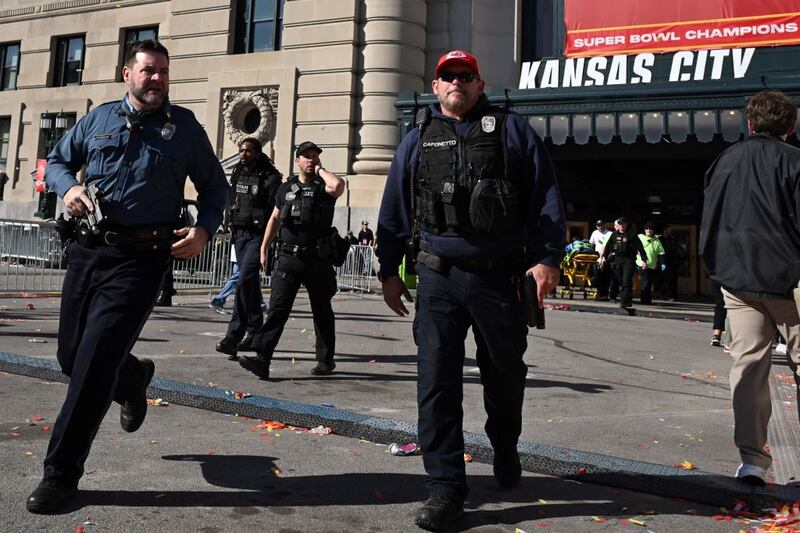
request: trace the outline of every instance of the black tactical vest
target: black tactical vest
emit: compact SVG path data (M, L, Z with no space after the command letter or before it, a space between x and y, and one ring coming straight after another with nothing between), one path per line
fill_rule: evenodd
M269 196L269 191L267 185L268 168L261 168L254 172L250 172L243 168L236 177L234 188L234 197L231 209L231 222L234 227L254 227L262 230L266 225L267 220L271 214L271 207L273 200Z
M620 256L633 256L635 252L634 244L631 241L632 238L639 238L631 233L614 232L615 239L611 251L612 254Z
M299 228L321 235L327 233L332 226L334 207L333 203L329 200L330 196L325 193L325 185L323 180L316 178L309 186L301 187L299 180L296 176L288 180L288 190L285 196L285 201L281 208L280 217L283 225Z
M522 224L521 206L521 174L514 164L510 164L505 141L505 127L506 113L495 107L489 107L480 120L473 123L463 137L457 134L448 122L431 117L429 123L420 127L419 158L414 179L415 216L423 231L441 235L466 235L499 236Z

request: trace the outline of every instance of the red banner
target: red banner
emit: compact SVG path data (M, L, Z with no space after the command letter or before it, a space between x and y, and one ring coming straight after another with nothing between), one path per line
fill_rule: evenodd
M680 50L692 50L800 44L800 0L565 0L565 13L567 33L565 52L566 57L599 56L648 52L670 52Z
M46 188L45 181L45 172L47 163L47 159L37 159L36 163L35 186L35 192L45 192Z

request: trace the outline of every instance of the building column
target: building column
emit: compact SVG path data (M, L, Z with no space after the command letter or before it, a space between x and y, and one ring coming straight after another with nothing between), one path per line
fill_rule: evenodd
M363 214L353 213L355 218L375 219L375 214L368 211L377 210L389 168L397 146L397 131L395 102L400 91L423 91L425 62L425 27L427 8L425 0L361 0L361 25L357 28L359 76L356 87L357 106L354 119L353 142L355 149L352 175L348 176L349 206L368 209Z

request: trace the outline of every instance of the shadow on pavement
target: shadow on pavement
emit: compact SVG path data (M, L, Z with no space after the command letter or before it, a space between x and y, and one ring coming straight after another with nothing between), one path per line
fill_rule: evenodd
M396 473L352 473L311 476L277 476L273 473L278 459L270 456L188 454L163 456L162 460L187 462L187 469L195 468L199 462L203 479L211 485L236 491L149 490L145 491L117 490L83 490L65 512L71 512L90 506L148 507L198 507L229 508L264 507L385 505L415 503L424 500L426 492L424 475ZM631 508L642 496L629 491L549 477L523 477L519 487L513 490L500 490L491 475L469 476L471 492L465 504L467 511L462 527L467 528L483 525L514 524L533 519L600 515L608 517L630 517L642 514L664 514L689 511L700 516L711 516L719 511L711 507L703 508L682 499L653 498L647 509ZM478 508L501 503L526 505L494 509Z

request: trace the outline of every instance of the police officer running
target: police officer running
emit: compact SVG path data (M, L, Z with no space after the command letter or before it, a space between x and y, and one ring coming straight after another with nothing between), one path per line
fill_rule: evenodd
M513 488L520 482L521 466L517 450L527 370L523 357L527 347L527 324L520 282L528 272L538 283L538 306L558 282L560 257L565 228L561 198L550 159L542 143L523 117L488 103L475 56L458 49L440 57L431 86L439 102L418 115L418 126L402 140L391 166L382 201L377 232L377 250L381 267L379 274L386 303L399 316L409 314L400 297L412 300L398 272L408 242L419 228L417 308L412 331L418 347L418 431L426 473L429 498L417 512L415 522L421 528L436 531L451 529L463 515L463 502L467 494L462 423L463 367L467 329L473 328L488 420L485 429L494 449L494 475L501 488Z
M240 161L232 171L229 219L240 273L238 279L233 312L225 337L216 344L216 351L227 354L229 360L237 360L237 352L252 350L252 335L262 324L260 269L260 246L268 219L274 208L275 194L283 178L263 151L261 144L256 138L245 138L239 145Z
M34 513L58 512L75 494L92 441L112 401L121 403L120 421L124 431L137 431L146 416L146 390L155 370L151 359L138 359L129 353L152 309L170 256L184 260L198 255L221 222L227 191L225 176L204 131L189 110L169 104L169 58L167 48L154 40L135 43L126 57L122 74L128 92L122 100L100 105L85 116L64 136L48 157L46 181L63 199L69 215L79 218L75 240L67 247L67 266L62 293L57 356L63 372L70 377L66 398L54 425L44 464L44 478L27 500L27 509ZM178 226L186 175L190 176L198 192L198 223L193 227ZM95 185L105 193L102 203L94 204L90 198ZM75 174L85 165L85 184L79 184ZM90 224L101 214L107 218L96 225Z
M278 235L277 251L278 257L272 275L269 309L265 322L253 336L252 347L257 353L256 357L244 356L239 358L239 365L263 379L268 379L271 359L290 314L297 293L302 283L307 289L313 316L316 338L316 365L310 372L314 375L329 375L334 371L335 335L335 322L331 300L336 291L336 277L332 264L334 252L333 213L335 201L345 190L344 180L322 167L319 156L322 151L314 142L306 141L298 146L295 153L295 163L299 173L280 185L275 200L275 205L262 241L260 255L261 263L266 269L268 248L273 238Z
M601 266L610 259L612 272L617 281L619 288L620 308L627 308L632 307L632 299L633 277L636 266L635 256L638 252L643 264L643 271L648 270L648 257L640 239L632 232L628 232L628 222L623 216L615 220L614 232L609 236L601 257Z

